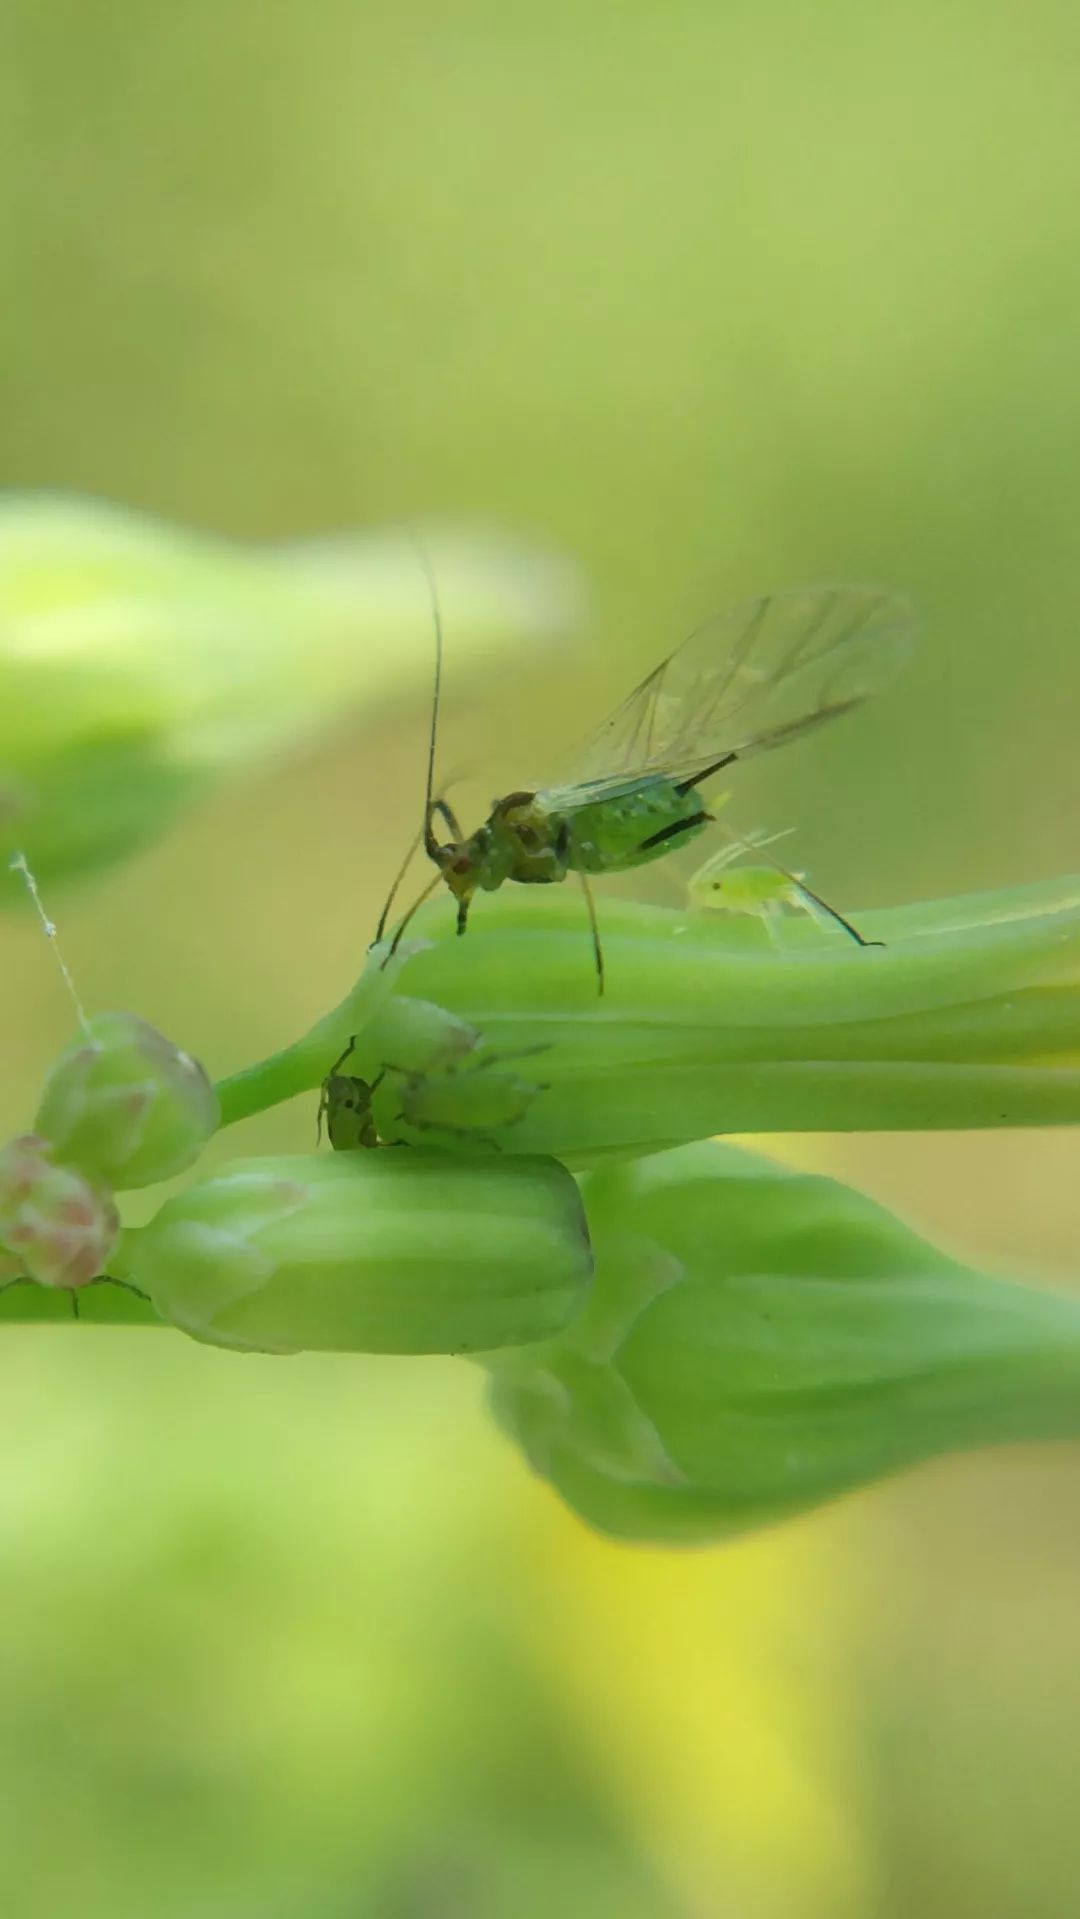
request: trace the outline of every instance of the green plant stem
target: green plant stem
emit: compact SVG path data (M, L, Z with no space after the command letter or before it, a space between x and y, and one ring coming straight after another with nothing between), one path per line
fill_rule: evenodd
M220 1106L222 1127L232 1125L320 1086L327 1073L352 1040L373 1017L390 992L410 949L405 948L386 965L369 964L344 999L298 1040L262 1060L219 1081L215 1087Z

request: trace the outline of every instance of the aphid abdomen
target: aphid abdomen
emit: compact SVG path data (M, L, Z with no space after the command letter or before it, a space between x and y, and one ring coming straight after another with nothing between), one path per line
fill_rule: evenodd
M696 792L681 793L673 781L657 776L603 798L565 809L569 838L567 863L571 870L587 873L603 873L630 869L667 855L701 833L706 822L700 797Z

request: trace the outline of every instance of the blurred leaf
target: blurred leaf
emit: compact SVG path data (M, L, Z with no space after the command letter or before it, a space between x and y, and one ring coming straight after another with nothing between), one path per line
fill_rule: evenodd
M0 501L0 855L23 850L43 882L117 859L160 833L214 779L263 757L296 750L354 706L375 708L395 694L430 684L434 653L430 590L411 534L404 528L259 549L184 531L104 503L46 495L10 495ZM580 586L569 565L490 532L424 528L423 537L457 652L473 658L499 652L511 634L532 642L569 633L582 609ZM19 902L21 888L0 874L0 902Z

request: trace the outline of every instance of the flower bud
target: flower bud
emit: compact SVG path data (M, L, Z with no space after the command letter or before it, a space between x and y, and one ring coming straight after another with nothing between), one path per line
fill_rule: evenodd
M0 1256L0 1270L5 1278L18 1271L45 1287L73 1289L85 1285L104 1271L119 1238L119 1216L105 1187L79 1171L51 1162L52 1143L33 1134L11 1140L0 1152Z
M577 1187L563 1168L552 1160L453 1159L421 1149L385 1149L362 1154L310 1155L237 1162L166 1202L148 1226L124 1235L122 1269L151 1299L162 1317L208 1343L262 1351L333 1350L458 1353L548 1339L565 1325L582 1301L591 1271L591 1256Z
M14 492L0 499L0 905L22 905L21 890L5 871L9 854L23 850L43 883L116 860L160 834L219 776L270 753L294 749L353 706L369 705L431 675L431 606L415 547L400 529L278 546L250 546L194 532L94 499ZM502 649L513 631L550 638L573 627L580 603L577 581L562 562L494 536L446 531L431 544L440 588L454 599L460 652Z
M36 1130L50 1141L56 1157L100 1177L114 1188L135 1188L169 1178L192 1164L218 1127L217 1096L201 1066L147 1023L133 1015L120 1012L97 1016L88 1023L88 1032L61 1055L48 1074L35 1122Z
M830 1179L793 1173L731 1148L705 1143L592 1174L583 1186L597 1257L595 1292L577 1322L547 1347L490 1359L496 1413L536 1466L591 1523L620 1536L688 1541L716 1538L809 1506L936 1454L1004 1440L1080 1434L1080 1304L1066 1297L984 1277L947 1259L875 1204Z
M993 893L851 915L870 948L816 915L790 915L777 944L747 917L647 905L605 896L597 908L605 971L601 1001L583 901L567 886L505 888L477 901L469 929L477 932L464 964L452 901L440 899L420 909L409 929L416 942L393 981L393 993L432 1001L482 1031L505 1055L543 1046L544 1096L493 1134L504 1151L554 1155L578 1168L725 1133L983 1127L1077 1123L1080 1115L1080 878L1066 878ZM392 1000L376 1007L362 1037L366 1058L394 1060L386 1035ZM385 947L371 954L373 971L385 960Z

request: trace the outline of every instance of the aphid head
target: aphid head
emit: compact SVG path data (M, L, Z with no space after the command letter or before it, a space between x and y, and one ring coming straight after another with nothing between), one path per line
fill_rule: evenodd
M363 1079L341 1073L332 1073L324 1083L320 1108L320 1127L324 1117L331 1147L336 1151L354 1150L361 1147L375 1147L378 1143L378 1135L372 1111L373 1084Z
M480 884L482 871L489 848L490 834L485 826L467 839L434 846L432 854L450 890L459 901L469 902Z
M331 1075L325 1082L326 1103L342 1111L351 1112L366 1110L370 1107L372 1090L368 1082L353 1076L337 1073Z

